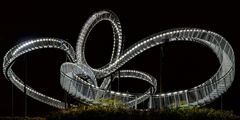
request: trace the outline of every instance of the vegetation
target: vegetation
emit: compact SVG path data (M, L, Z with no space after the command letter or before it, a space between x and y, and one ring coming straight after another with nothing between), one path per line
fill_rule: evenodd
M167 109L153 110L144 111L131 109L123 108L101 107L103 106L80 106L82 107L75 108L71 108L63 110L60 110L53 112L47 116L46 120L74 120L78 119L85 120L98 120L102 119L107 120L154 120L158 119L165 120L240 120L239 116L234 115L232 111L224 111L211 109L203 108L189 108Z
M0 120L46 120L46 118L36 117L0 117Z
M100 102L107 105L113 106L124 105L124 102L120 100L113 99L109 99L97 98L96 101Z
M44 118L36 117L32 118L28 117L0 117L1 120L79 120L112 120L165 120L240 120L240 117L236 115L231 111L224 111L205 108L188 108L166 109L162 109L158 110L154 109L146 110L140 110L130 109L122 107L117 108L92 105L93 106L83 106L72 108L61 110L54 111L52 112Z
M180 108L183 106L181 105L186 105L188 103L185 101L180 101L177 103L175 102L169 105L171 106L169 107L173 108L177 106Z

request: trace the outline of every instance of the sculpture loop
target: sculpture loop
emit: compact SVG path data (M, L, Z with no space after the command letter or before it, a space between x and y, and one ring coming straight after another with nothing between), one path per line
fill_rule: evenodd
M6 78L22 91L26 88L26 94L39 101L58 108L64 108L65 106L64 102L43 94L28 86L24 86L23 82L14 72L11 67L18 57L24 54L38 49L51 48L59 49L65 51L69 58L70 62L66 62L61 65L60 72L61 76L60 83L63 89L69 94L80 102L89 105L95 104L99 105L116 106L137 107L137 105L148 99L148 108L156 108L167 107L169 108L182 107L203 106L211 102L223 94L231 85L234 79L235 69L235 61L234 52L230 44L223 37L216 33L210 31L194 28L178 28L165 31L152 35L139 41L124 51L122 51L122 32L120 23L118 18L112 11L101 11L94 14L87 20L80 33L76 48L76 53L71 45L64 40L52 38L40 38L27 41L15 46L6 53L3 64L3 72ZM157 85L157 81L154 77L147 73L135 70L121 70L121 66L136 56L149 49L155 46L163 44L167 42L172 42L174 41L188 41L197 42L210 48L216 55L221 65L216 73L204 83L189 89L166 93L156 93ZM113 48L111 58L109 63L100 68L93 68L88 65L85 58L85 44L88 36L95 25L104 20L108 20L111 24L113 29L113 39L114 37ZM151 85L149 89L140 95L135 93L128 93L112 91L109 88L110 83L117 78L133 78L145 81ZM100 86L98 86L98 79L104 79ZM76 105L72 104L70 105L74 106Z

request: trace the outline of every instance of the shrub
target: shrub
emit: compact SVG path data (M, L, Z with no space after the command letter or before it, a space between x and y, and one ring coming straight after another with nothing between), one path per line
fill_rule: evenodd
M232 111L224 111L211 109L203 108L188 108L166 109L162 109L158 110L154 109L143 111L145 110L138 110L123 108L118 108L99 106L81 106L81 107L65 109L66 110L61 110L55 111L48 115L46 119L51 120L74 120L78 119L83 120L98 120L102 119L107 120L154 120L158 119L165 120L220 120L240 120L239 116L234 115Z
M104 98L106 99L102 98L97 98L96 101L100 102L107 105L114 106L124 105L124 102L120 100L112 99L108 99Z
M37 117L0 117L0 120L47 120L45 118Z

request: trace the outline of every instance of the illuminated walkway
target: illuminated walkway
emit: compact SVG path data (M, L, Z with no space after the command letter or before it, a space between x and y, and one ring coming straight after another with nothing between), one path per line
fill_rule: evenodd
M24 91L24 82L15 74L11 68L17 58L26 53L39 49L52 48L65 51L68 56L70 62L63 63L60 69L61 78L60 83L63 89L69 94L81 103L88 104L97 104L101 105L134 107L146 100L148 100L148 107L157 109L163 107L173 108L178 107L182 107L203 106L213 101L224 93L231 85L234 79L235 69L235 59L233 50L229 43L221 36L216 33L210 31L193 28L180 28L164 31L150 36L141 40L122 52L122 32L120 23L118 18L112 11L101 11L92 15L87 21L83 27L78 39L76 49L76 53L71 45L64 40L51 38L40 38L27 41L15 46L7 52L4 58L3 68L3 72L7 79L11 81L14 85L22 91ZM174 41L186 41L197 42L210 48L216 55L221 64L217 72L205 82L197 86L184 90L160 94L156 93L157 85L157 80L149 74L141 71L133 70L122 70L121 67L127 62L136 56L149 49L155 46ZM85 44L89 34L96 24L104 20L108 20L111 24L113 29L113 38L114 38L112 54L110 62L104 66L98 69L93 68L88 65L85 58ZM149 89L140 95L135 93L126 93L113 91L108 88L110 84L114 79L119 78L135 78L146 82L152 86ZM35 90L29 86L26 86L26 94L39 101L58 108L65 108L65 104L64 102L43 94ZM98 86L98 79L104 79L100 86Z

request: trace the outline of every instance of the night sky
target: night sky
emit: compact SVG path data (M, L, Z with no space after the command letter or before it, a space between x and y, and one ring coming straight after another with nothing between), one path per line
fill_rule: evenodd
M240 56L239 50L240 46L239 41L239 9L232 3L231 5L227 3L217 4L194 3L184 4L162 2L158 3L136 3L135 5L121 2L116 6L117 2L108 4L104 3L68 3L62 2L60 3L27 3L1 4L0 31L0 43L1 47L0 56L0 62L2 65L2 60L5 53L12 47L23 41L25 41L31 38L48 37L60 38L66 40L75 48L78 36L82 26L89 16L94 12L105 9L109 9L116 13L121 21L124 37L124 50L136 42L152 34L168 29L180 27L195 27L213 31L225 37L233 47L236 59L236 71L235 80L229 90L222 96L223 109L232 110L240 115L240 96L238 92L240 84L239 67L238 61ZM212 76L217 70L219 66L218 60L211 50L197 43L185 42L175 42L162 45L164 54L162 59L160 59L160 45L144 52L124 65L121 69L133 69L143 71L149 73L159 80L160 76L160 65L163 71L162 91L166 92L190 88L203 82ZM66 55L61 51L54 49L44 49L29 53L19 58L13 67L14 70L19 77L23 79L27 79L29 85L47 95L63 100L64 96L64 92L60 85L59 78L60 74L59 70L62 63L66 61ZM104 21L98 24L91 33L86 44L86 59L90 66L98 68L109 62L112 48L112 32L110 23ZM11 83L0 72L0 116L11 116ZM143 92L150 86L142 81L131 79L121 79L119 86L121 92ZM55 109L28 97L27 101L28 105L27 111L29 116L43 116ZM24 94L14 86L14 115L20 116L24 115ZM207 107L220 108L221 98L208 105ZM115 81L112 86L113 91L117 89L117 84Z

